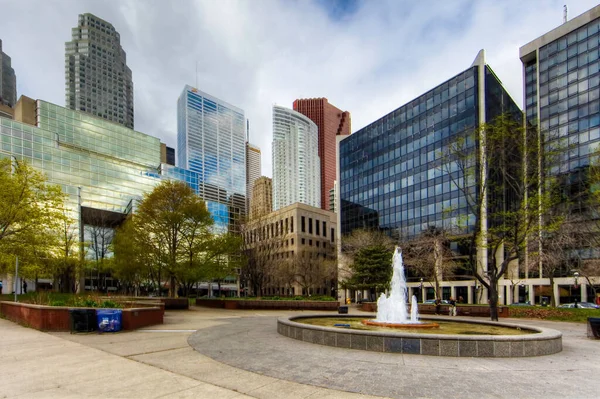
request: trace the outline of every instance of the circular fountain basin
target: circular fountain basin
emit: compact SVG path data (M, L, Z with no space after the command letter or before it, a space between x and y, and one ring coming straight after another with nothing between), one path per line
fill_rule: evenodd
M439 328L439 324L433 322L413 323L391 323L375 321L374 320L365 319L361 321L364 325L371 326L385 327L389 328L400 329L424 329Z
M395 353L463 357L526 357L548 355L562 351L562 333L556 330L509 323L501 323L457 318L429 317L420 319L432 323L448 321L473 325L503 327L528 332L523 335L447 334L436 334L434 329L426 332L410 332L401 330L381 329L374 331L321 326L301 323L306 319L320 318L341 319L355 319L357 315L338 315L334 317L323 315L304 315L300 316L283 317L278 319L278 333L291 338L311 343L342 348Z

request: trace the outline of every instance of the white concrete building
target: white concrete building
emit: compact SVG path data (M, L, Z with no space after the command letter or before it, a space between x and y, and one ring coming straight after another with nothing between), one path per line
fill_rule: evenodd
M273 106L273 143L272 147L273 163L273 210L277 210L297 202L320 208L321 204L320 197L321 184L320 177L320 160L318 154L318 129L316 124L307 117L291 109L279 106Z

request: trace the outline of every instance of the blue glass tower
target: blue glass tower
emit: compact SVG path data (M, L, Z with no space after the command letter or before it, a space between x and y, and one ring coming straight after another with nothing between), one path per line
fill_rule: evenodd
M187 85L178 99L178 166L181 170L186 169L197 174L197 192L205 200L215 219L219 228L234 230L246 212L246 147L246 128L244 111L221 100ZM178 169L169 168L172 173L179 174Z

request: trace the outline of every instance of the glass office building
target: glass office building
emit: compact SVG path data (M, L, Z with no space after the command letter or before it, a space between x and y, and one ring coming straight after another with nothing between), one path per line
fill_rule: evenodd
M244 111L208 94L186 85L178 100L178 147L177 151L178 167L197 173L197 192L213 209L222 219L216 218L223 224L234 230L246 214L246 127Z
M499 79L485 62L482 50L471 67L401 107L365 127L339 142L339 178L341 234L347 234L358 228L378 228L392 235L409 238L418 234L430 226L447 227L463 224L467 230L472 228L476 218L467 210L467 201L462 192L452 181L460 181L464 177L454 164L442 165L442 153L449 143L464 135L468 146L474 149L479 144L468 135L483 122L488 122L505 111L520 114L519 108L504 89Z
M0 136L1 142L0 156L13 157L18 160L25 160L46 175L50 183L59 185L68 196L68 206L76 212L80 201L81 206L121 213L125 213L132 200L151 190L160 180L159 172L160 160L160 139L137 132L114 123L103 120L82 112L70 110L44 101L25 99L31 102L31 109L35 114L36 126L1 118Z
M0 117L0 157L7 157L28 162L46 175L49 183L60 185L67 198L67 205L72 217L86 225L86 217L103 210L116 224L135 208L135 200L140 199L144 193L150 192L162 179L172 179L186 182L197 194L202 194L201 179L198 173L166 164L161 164L160 151L161 144L159 139L124 127L116 123L106 121L83 112L70 110L44 101L21 97L17 106L27 108L24 112L35 125ZM232 208L230 203L206 200L207 206L216 223L217 230L225 231L230 227ZM222 192L223 199L228 197Z
M523 64L525 93L524 99L527 124L538 128L547 145L559 144L553 148L563 148L560 161L551 170L556 174L576 175L590 164L590 154L598 150L600 141L600 61L599 57L600 27L600 5L571 20L520 48L520 57Z

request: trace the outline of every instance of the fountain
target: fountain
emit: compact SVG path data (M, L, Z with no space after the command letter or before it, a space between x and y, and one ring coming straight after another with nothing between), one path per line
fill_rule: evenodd
M278 319L277 328L280 334L294 339L312 343L350 349L357 349L370 351L439 356L474 357L522 357L548 355L562 351L562 334L558 331L545 328L453 317L449 318L438 316L428 317L425 321L418 316L417 299L413 296L409 315L407 303L407 289L401 252L397 247L393 257L393 272L390 295L382 294L378 300L378 311L376 316L365 320L365 316L349 315L328 316L324 315L295 315Z
M377 302L377 317L373 320L363 320L363 324L395 328L436 328L440 326L436 323L425 323L418 320L418 311L417 298L413 294L410 315L408 314L407 305L407 288L401 249L396 247L392 260L393 270L390 293L389 297L383 292Z

